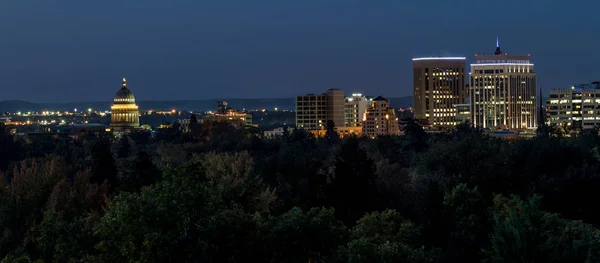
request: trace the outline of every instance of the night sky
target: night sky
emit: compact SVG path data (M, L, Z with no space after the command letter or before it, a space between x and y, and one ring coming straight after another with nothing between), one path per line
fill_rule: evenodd
M412 57L445 55L464 56L472 63L474 53L493 53L497 35L503 51L509 53L531 54L543 89L564 88L575 82L582 83L600 79L600 22L598 14L599 2L590 0L578 1L545 0L511 1L431 1L271 0L208 0L172 1L138 0L115 1L47 0L42 1L0 0L0 100L18 99L40 102L110 101L120 86L122 76L127 77L129 86L139 100L211 99L220 98L283 98L305 93L319 93L328 88L340 88L349 93L356 92L393 97L412 95Z

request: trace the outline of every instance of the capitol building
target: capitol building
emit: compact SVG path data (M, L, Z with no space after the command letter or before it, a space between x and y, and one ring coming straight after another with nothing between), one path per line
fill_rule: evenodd
M126 79L124 77L122 81L122 86L116 94L114 98L114 103L111 107L111 128L115 130L128 130L140 127L139 126L139 112L138 107L135 103L135 98L133 94L127 87Z

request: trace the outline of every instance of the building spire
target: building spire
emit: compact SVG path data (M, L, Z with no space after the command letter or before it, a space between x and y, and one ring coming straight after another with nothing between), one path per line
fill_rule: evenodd
M126 88L126 79L127 78L123 77L122 82L122 88Z
M499 40L497 35L496 44L496 49L494 53L496 55L502 55L502 51L500 49L499 44Z

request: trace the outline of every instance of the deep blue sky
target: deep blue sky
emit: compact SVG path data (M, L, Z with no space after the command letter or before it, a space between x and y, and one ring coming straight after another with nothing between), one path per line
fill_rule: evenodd
M40 102L62 102L111 100L124 75L139 100L289 97L304 93L321 92L328 88L343 88L347 93L356 92L394 97L412 94L412 56L455 55L466 56L471 63L474 53L493 53L496 35L500 36L500 44L504 52L531 54L543 89L562 88L574 82L587 82L600 79L600 24L597 13L600 3L592 0L575 1L549 0L465 1L430 1L272 0L174 0L170 1L142 0L112 1L50 0L38 1L6 0L0 3L0 100L19 99Z

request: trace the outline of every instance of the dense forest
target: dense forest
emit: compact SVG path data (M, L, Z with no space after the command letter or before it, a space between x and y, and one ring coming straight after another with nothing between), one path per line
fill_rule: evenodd
M0 254L3 263L19 262L341 262L600 262L600 214L596 211L600 195L600 138L597 131L566 138L542 134L534 139L510 141L489 137L467 125L439 134L426 134L415 122L408 122L404 136L375 138L339 138L331 132L318 140L300 129L276 138L265 139L257 129L235 129L223 123L209 123L203 126L193 122L189 133L183 133L176 127L160 130L154 138L142 132L121 137L82 135L75 140L49 136L15 138L0 127Z

